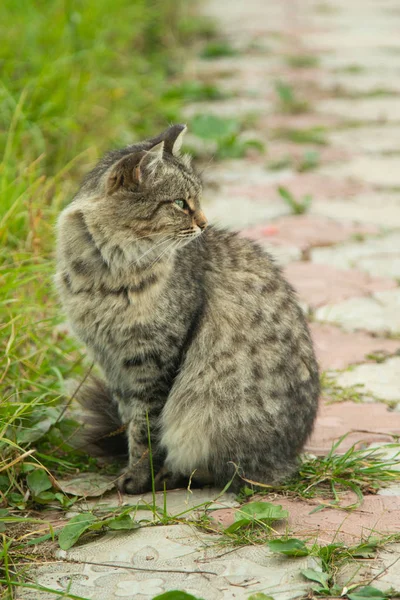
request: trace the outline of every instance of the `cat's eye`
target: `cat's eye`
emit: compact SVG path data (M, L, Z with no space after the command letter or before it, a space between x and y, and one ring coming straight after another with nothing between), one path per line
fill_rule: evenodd
M182 209L184 209L186 205L186 201L183 199L177 199L173 202Z

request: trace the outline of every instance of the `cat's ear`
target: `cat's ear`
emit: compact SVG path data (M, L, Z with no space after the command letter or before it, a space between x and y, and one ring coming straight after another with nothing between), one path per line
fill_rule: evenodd
M153 174L157 167L163 160L164 148L164 143L163 141L143 153L133 153L120 159L112 168L107 178L106 185L107 194L111 195L116 192L121 188L134 189L140 186L146 176Z
M184 136L187 130L187 126L183 124L179 124L171 126L165 133L165 151L178 157L181 148Z
M140 182L139 158L137 154L129 154L121 159L115 164L114 164L107 177L106 184L106 191L109 196L116 192L121 188L131 188L137 186Z

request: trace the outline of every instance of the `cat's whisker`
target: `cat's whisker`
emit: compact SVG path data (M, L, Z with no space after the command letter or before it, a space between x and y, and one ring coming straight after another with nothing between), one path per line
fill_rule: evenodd
M161 254L151 263L150 268L152 268L155 264L161 260L162 256L163 256L171 249L175 246L174 250L179 245L180 241L175 239L171 244L170 246L169 246L161 252Z
M149 249L136 260L135 263L137 266L144 257L155 249L167 242L171 241L171 239L173 239L170 235L169 237L165 239L153 246Z

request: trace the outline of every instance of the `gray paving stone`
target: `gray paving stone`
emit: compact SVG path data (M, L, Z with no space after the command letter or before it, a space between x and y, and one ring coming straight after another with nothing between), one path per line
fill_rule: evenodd
M273 107L273 103L263 98L252 98L238 96L234 98L216 102L201 102L188 105L183 111L184 118L191 119L194 115L203 114L210 114L226 118L239 118L251 114L259 113L263 114L270 113Z
M312 249L310 255L313 262L321 264L328 264L342 269L355 268L369 273L372 275L396 278L400 278L400 232L394 232L381 237L372 238L368 238L363 241L344 244L333 247Z
M372 224L388 228L400 228L400 199L397 194L380 192L372 194L366 194L355 196L345 200L341 199L318 200L312 203L310 213L312 214L329 217L340 221L345 220L368 224Z
M108 533L99 540L79 546L68 551L59 551L59 557L66 562L32 570L31 575L41 585L50 586L59 591L64 591L68 588L69 592L91 600L109 600L122 597L131 600L150 600L153 596L172 589L182 590L208 600L227 600L247 598L253 593L263 592L269 595L279 594L279 599L286 600L306 595L310 586L300 574L301 568L320 568L318 562L310 557L290 559L272 554L265 545L245 547L227 551L225 547L217 544L219 536L204 534L187 525L143 528L131 533ZM37 599L37 593L26 590L19 597ZM53 596L44 594L40 598L47 600Z
M371 122L382 121L398 123L400 120L400 103L398 97L378 97L376 98L369 98L356 100L350 99L328 99L321 102L316 106L316 110L320 113L334 115L342 118L347 121L369 121Z
M374 363L362 364L352 368L352 369L339 374L335 378L336 383L340 386L346 388L354 386L360 386L361 393L376 399L388 401L400 401L400 357L393 357L382 363Z
M342 179L346 177L356 179L376 186L394 188L400 187L400 168L399 170L400 161L398 156L388 157L390 156L359 156L340 165L335 165L321 169L321 173Z
M352 152L362 152L370 154L377 154L387 152L400 152L400 126L372 126L370 127L360 127L341 130L333 131L328 134L331 143L338 145L347 149ZM400 89L400 80L399 82L399 91Z
M352 331L362 329L372 332L384 334L391 333L398 335L400 332L400 288L376 293L370 297L356 298L352 298L341 303L325 306L318 309L315 314L316 319L320 321L334 323L342 327L348 331Z
M236 495L231 493L221 494L221 490L205 488L206 489L194 489L190 491L184 489L168 490L165 496L166 512L169 517L183 516L186 518L199 516L206 512L223 508L230 508L240 506L235 499ZM131 514L136 521L158 521L151 509L153 502L153 498L151 493L139 495L126 495L114 492L100 499L89 499L74 505L72 511L66 516L70 517L80 512L95 509L99 509L135 506L141 506L137 511L133 510ZM155 504L160 515L164 513L164 492L156 492L155 497ZM142 510L147 505L150 510Z
M270 200L264 203L257 201L253 201L246 197L230 197L228 196L218 197L209 202L204 201L204 211L210 223L235 230L239 230L248 227L264 222L268 222L271 219L290 214L290 209L282 200Z

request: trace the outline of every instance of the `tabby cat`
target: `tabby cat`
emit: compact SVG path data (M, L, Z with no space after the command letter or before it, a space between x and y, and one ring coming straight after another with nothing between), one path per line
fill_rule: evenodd
M233 233L209 226L200 205L202 186L187 157L179 154L185 126L176 124L154 138L107 154L86 178L73 201L63 211L58 222L57 287L74 333L85 343L104 375L104 381L94 378L80 394L90 413L87 423L88 449L96 445L107 453L124 453L129 462L119 479L119 488L126 493L142 493L151 487L148 435L150 431L154 467L160 487L165 479L170 488L196 474L221 487L233 478L232 490L240 489L245 479L266 484L281 482L296 470L296 459L311 431L316 414L320 380L309 332L293 291L270 256L256 244ZM121 436L110 435L121 430L124 444L120 447Z

